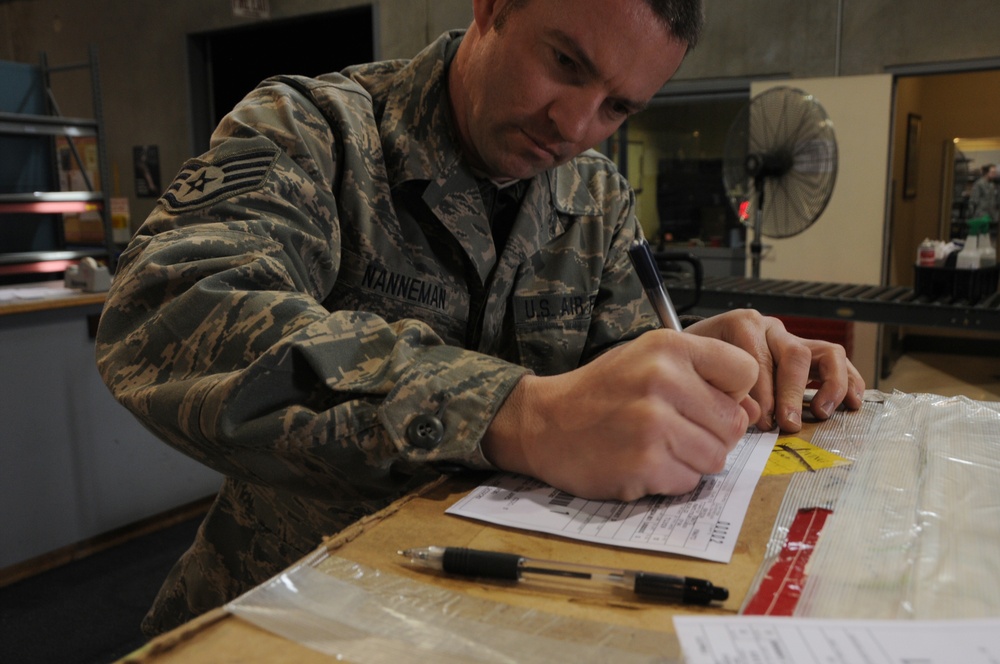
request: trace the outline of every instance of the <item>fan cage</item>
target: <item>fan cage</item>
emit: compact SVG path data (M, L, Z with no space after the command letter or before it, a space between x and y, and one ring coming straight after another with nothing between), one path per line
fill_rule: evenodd
M731 126L724 149L723 179L730 203L743 223L754 226L754 215L761 214L759 232L769 237L782 238L800 233L817 220L830 200L837 175L838 151L832 122L814 97L796 88L776 87L757 95L741 111ZM748 163L764 163L763 173L755 174L748 169ZM763 207L759 211L761 191L763 195Z

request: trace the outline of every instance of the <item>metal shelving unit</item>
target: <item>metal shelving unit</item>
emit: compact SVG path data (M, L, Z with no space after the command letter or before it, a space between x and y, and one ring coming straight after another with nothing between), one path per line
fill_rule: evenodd
M65 137L73 157L82 174L86 189L79 191L37 191L0 194L0 225L5 214L38 215L40 220L54 214L79 213L96 209L100 215L104 238L103 243L68 246L62 224L57 227L57 247L38 251L6 251L0 247L0 274L43 273L62 272L69 264L89 256L107 261L113 271L117 251L113 239L109 188L111 180L103 118L97 51L92 45L86 62L59 66L49 66L45 54L41 56L40 69L48 111L47 115L0 112L0 135L52 141L58 137ZM62 116L51 89L51 75L75 70L89 70L93 107L93 118L75 118ZM73 140L82 137L96 138L98 172L103 190L98 190L90 180ZM55 189L54 174L51 186Z

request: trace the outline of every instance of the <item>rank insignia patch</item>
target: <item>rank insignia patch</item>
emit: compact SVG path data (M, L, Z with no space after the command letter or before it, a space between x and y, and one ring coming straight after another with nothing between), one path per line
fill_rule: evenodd
M279 152L277 148L262 148L239 153L221 158L213 162L208 162L198 159L189 160L182 168L161 199L168 211L177 212L204 207L216 201L250 191L262 186L277 159Z

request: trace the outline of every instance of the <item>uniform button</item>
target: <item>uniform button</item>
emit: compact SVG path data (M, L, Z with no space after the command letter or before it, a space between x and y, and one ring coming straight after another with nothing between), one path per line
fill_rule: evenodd
M441 420L437 416L425 414L419 415L412 420L407 429L407 437L412 444L417 447L422 449L429 450L435 448L442 441L444 432L444 426Z

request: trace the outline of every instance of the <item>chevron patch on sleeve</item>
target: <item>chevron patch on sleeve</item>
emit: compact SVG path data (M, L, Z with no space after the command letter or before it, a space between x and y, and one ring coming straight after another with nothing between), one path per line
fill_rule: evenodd
M270 173L279 155L278 148L259 148L252 150L225 156L211 162L195 158L186 162L161 199L166 209L172 212L179 212L204 207L217 201L260 188Z

